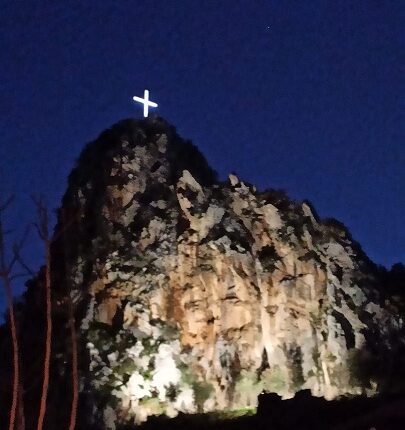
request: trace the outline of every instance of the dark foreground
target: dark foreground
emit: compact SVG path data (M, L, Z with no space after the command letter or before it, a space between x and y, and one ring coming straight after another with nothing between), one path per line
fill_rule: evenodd
M201 430L205 429L232 430L291 430L390 430L405 429L405 395L387 395L376 398L368 398L360 397L329 401L319 398L312 397L307 391L301 391L294 399L282 400L276 395L264 395L259 398L259 407L256 415L220 420L212 416L197 415L193 416L180 416L174 419L155 418L138 428L145 430L181 430L190 429Z

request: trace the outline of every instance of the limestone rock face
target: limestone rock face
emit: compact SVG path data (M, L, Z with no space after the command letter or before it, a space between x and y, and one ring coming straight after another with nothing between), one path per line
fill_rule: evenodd
M128 120L115 125L84 151L73 174L62 206L70 213L80 213L79 219L65 234L70 262L69 278L73 280L71 295L78 309L82 309L79 335L85 344L89 358L82 389L93 394L100 418L111 430L119 423L141 422L151 415L222 411L255 407L260 392L277 392L285 398L306 387L315 395L330 398L347 393L372 392L373 386L359 380L354 370L356 360L369 351L370 334L400 327L403 321L382 306L367 259L342 226L322 223L308 204L293 202L277 191L259 192L233 175L226 182L219 182L197 149L177 136L172 128L159 118L140 121Z

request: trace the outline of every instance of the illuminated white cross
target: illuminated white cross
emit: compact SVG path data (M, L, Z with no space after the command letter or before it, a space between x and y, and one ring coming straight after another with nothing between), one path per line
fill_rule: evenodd
M148 90L144 90L144 98L142 98L135 96L133 98L134 101L141 103L144 105L144 111L143 113L145 118L148 117L148 110L149 106L152 107L156 107L158 106L157 103L156 103L149 101L149 92Z

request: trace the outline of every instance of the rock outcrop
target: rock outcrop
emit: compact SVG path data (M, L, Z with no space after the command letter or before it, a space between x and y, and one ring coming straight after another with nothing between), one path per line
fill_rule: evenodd
M272 391L288 399L301 389L310 389L313 395L331 399L343 394L374 393L377 384L364 369L363 363L402 329L402 317L382 300L372 264L339 222L321 222L309 203L292 202L283 193L272 190L261 192L232 174L226 182L220 182L199 151L189 142L184 142L166 122L160 119L121 121L84 150L70 178L56 230L61 233L53 248L60 257L54 297L55 308L62 307L63 295L68 291L77 310L79 337L84 346L81 389L96 407L93 419L114 430L119 423L143 422L149 415L226 411L255 408L259 393Z

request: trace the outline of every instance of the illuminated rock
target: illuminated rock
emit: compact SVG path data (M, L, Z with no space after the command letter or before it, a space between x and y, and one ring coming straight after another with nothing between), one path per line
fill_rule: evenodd
M63 205L72 213L82 213L80 220L70 226L64 236L71 261L66 278L74 281L72 297L85 311L81 318L79 335L85 342L89 356L88 367L80 370L86 390L92 392L97 418L112 430L116 423L143 422L149 415L223 411L255 407L260 392L275 392L287 399L300 389L310 389L313 395L329 398L348 393L373 392L373 388L356 377L353 362L369 348L368 333L401 326L400 318L381 306L371 263L343 227L322 223L307 203L295 203L276 191L259 192L232 174L228 182L219 182L197 149L177 136L172 128L159 118L141 121L128 120L114 126L83 152L77 168L73 171ZM101 394L111 400L104 408L97 408Z

